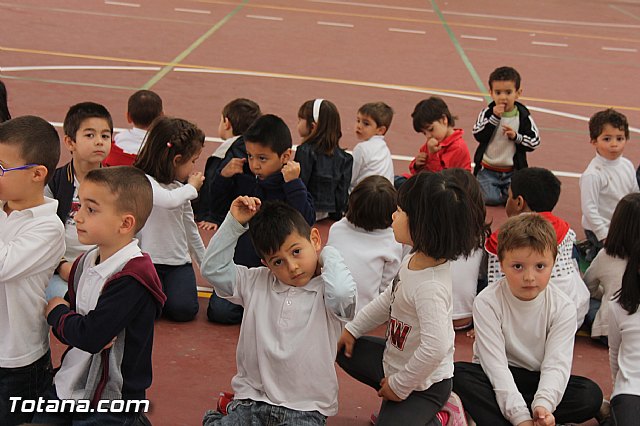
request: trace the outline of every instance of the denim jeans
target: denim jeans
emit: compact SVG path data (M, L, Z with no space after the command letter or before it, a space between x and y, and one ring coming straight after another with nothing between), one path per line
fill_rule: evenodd
M9 397L20 397L29 400L36 400L45 393L46 389L51 385L53 376L50 350L46 354L32 364L23 367L13 368L0 368L0 424L4 426L19 425L17 424L28 423L32 420L33 413L10 412L12 402L10 401Z
M47 284L46 292L45 296L47 301L51 300L54 297L64 297L68 290L68 283L61 278L58 274L54 274L49 281L48 286Z
M321 426L326 424L326 416L316 411L299 411L280 406L276 406L263 402L248 400L233 400L228 407L228 413L226 416L216 411L210 410L205 413L203 420L203 426L316 426Z
M154 264L156 270L162 284L163 290L167 298L163 310L163 314L172 320L180 322L190 321L194 319L199 309L196 280L192 264L189 263L184 265L172 265Z
M482 190L484 200L486 205L491 206L505 205L508 195L508 191L513 173L514 172L499 172L483 168L479 172L477 176L478 181Z

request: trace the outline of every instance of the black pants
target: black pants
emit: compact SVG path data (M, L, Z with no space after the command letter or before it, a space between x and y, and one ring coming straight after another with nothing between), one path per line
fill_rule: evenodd
M512 425L503 416L497 403L492 384L480 365L466 362L456 362L454 373L454 391L461 399L465 409L478 425ZM553 414L557 423L582 423L594 417L599 411L603 397L602 391L597 384L587 378L571 375L563 397ZM516 367L509 367L517 387L530 409L539 383L540 373Z
M376 425L431 426L441 426L440 421L434 417L446 403L450 395L452 387L452 379L447 379L434 384L429 388L423 391L413 391L404 401L398 402L383 400L377 420ZM347 373L359 381L370 386L376 390L380 390L380 381L385 377L383 369L382 359L385 346L385 340L379 337L365 336L356 340L352 353L352 358L347 358L342 351L337 355L337 362Z
M611 399L611 409L613 425L616 426L637 426L640 422L640 396L625 394L620 394Z
M195 273L191 262L184 265L175 265L154 264L156 270L162 284L163 290L167 298L163 310L163 314L174 321L185 322L193 320L198 312L199 308Z

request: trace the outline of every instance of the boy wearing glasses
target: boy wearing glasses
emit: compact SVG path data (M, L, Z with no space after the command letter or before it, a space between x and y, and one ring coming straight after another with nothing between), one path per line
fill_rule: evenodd
M0 425L12 425L31 422L32 413L10 412L10 397L34 400L50 386L52 374L48 326L42 315L46 306L45 288L65 249L64 240L64 227L56 215L58 201L43 196L43 190L55 170L60 154L60 142L56 130L42 118L25 115L0 124L0 244Z

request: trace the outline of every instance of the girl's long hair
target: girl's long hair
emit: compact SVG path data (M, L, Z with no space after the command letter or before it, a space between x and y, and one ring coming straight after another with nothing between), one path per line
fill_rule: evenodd
M11 119L11 117L8 106L8 97L6 87L2 81L0 81L0 123L7 121Z
M307 126L311 133L301 142L310 145L318 152L331 156L335 149L339 147L339 141L342 135L340 116L336 106L331 102L327 100L323 100L320 106L317 123L314 119L313 114L313 107L315 100L310 100L303 103L298 112L298 117L302 119L306 120ZM312 123L316 123L315 129L312 130Z
M636 312L640 303L640 277L639 273L640 245L640 241L636 241L629 256L627 265L623 276L621 288L614 295L613 299L617 301L630 315Z

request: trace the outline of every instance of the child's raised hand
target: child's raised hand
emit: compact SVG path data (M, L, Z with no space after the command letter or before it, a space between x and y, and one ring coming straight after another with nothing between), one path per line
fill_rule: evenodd
M493 108L493 114L499 117L502 117L502 115L505 111L505 105L503 104L496 104Z
M59 305L64 305L68 307L69 307L69 303L64 299L60 297L53 297L48 303L48 304L45 309L45 318L47 318L50 313L53 309Z
M347 358L351 358L354 344L355 342L355 338L350 332L345 329L343 329L342 333L339 339L337 348L339 353L344 347L344 353Z
M555 419L552 413L551 413L545 408L541 406L536 406L533 411L533 422L535 426L555 426Z
M300 176L300 163L290 160L283 166L281 171L284 178L285 182L289 182L296 179Z
M243 173L243 167L247 160L246 158L234 158L229 161L221 171L221 176L228 178L233 176L237 174Z
M198 191L199 191L203 184L205 178L202 172L195 172L191 174L190 175L187 183L191 185Z
M378 396L390 401L401 402L402 400L401 398L397 396L393 390L389 387L388 380L385 376L380 382L381 386L380 390L378 392Z
M435 138L430 138L427 142L427 147L430 154L434 154L441 150L442 148L439 143Z
M503 134L504 134L511 140L515 140L517 135L517 134L510 126L504 125L502 127Z
M231 203L230 211L232 215L240 224L245 225L257 212L261 206L261 202L259 198L246 196L239 196Z
M423 168L426 163L427 156L427 152L419 152L416 156L414 165L415 169L419 169Z
M198 221L200 222L196 222L198 228L207 231L216 231L218 227L219 226L215 223L206 221Z

